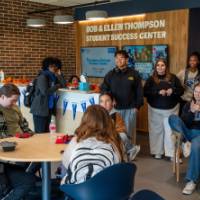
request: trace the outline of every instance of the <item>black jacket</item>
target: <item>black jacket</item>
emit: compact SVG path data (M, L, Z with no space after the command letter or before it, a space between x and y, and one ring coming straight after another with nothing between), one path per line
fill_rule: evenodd
M147 80L144 87L144 95L147 99L147 101L150 105L151 107L159 109L171 109L175 107L179 101L180 100L180 96L183 94L184 90L184 89L181 85L181 84L178 78L173 74L171 74L172 76L170 81L165 81L163 76L160 76L160 81L158 85L154 80L152 76L148 79ZM172 92L171 96L163 96L159 94L159 91L163 89L170 89L168 88L172 88L173 92Z
M139 109L143 104L143 91L140 77L138 73L132 68L127 67L126 69L120 70L119 68L115 68L109 72L107 73L101 86L101 90L104 91L111 92L114 97L116 101L116 108L119 109L126 109L135 108Z
M191 112L190 107L191 102L188 102L183 108L181 117L186 126L190 129L195 129L200 130L200 112L195 113ZM198 114L198 118L197 120L197 116ZM196 118L195 116L196 114Z

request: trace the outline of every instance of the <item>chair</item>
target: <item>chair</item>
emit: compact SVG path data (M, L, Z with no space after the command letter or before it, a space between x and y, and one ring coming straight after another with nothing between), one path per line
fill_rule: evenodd
M152 191L145 189L143 190L141 190L135 193L130 199L131 200L165 200L165 199L156 193Z
M121 164L116 164L104 169L93 177L83 183L77 184L65 184L60 186L60 189L70 197L74 200L124 200L128 199L130 195L133 191L134 185L134 181L136 170L136 165L132 163L119 163Z
M179 182L180 176L180 161L179 163L181 152L181 134L175 131L173 131L172 138L174 142L174 153L173 168L173 173L175 173L176 177L176 181Z

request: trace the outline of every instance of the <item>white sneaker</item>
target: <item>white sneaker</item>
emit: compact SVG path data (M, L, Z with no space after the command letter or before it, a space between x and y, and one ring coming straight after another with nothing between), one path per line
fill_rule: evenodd
M156 159L162 159L162 155L160 154L155 154L154 157Z
M189 181L185 186L182 192L184 194L188 195L192 194L196 187L196 185L193 181Z
M183 154L185 158L186 156L186 158L190 155L191 149L191 143L187 141L188 142L182 143Z
M140 149L140 145L136 145L128 151L128 159L129 161L133 161L138 153L139 153Z

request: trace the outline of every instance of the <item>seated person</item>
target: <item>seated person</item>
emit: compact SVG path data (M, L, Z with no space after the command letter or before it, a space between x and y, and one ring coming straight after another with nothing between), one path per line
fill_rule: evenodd
M69 81L67 82L74 84L78 84L80 81L79 77L76 75L72 75L69 79Z
M76 89L77 88L78 88L80 80L78 76L77 75L73 75L69 78L67 86L70 88L71 87Z
M172 129L173 130L181 134L186 141L190 141L191 143L191 151L189 159L189 165L187 171L186 178L188 181L182 192L184 194L192 194L192 193L195 189L197 184L200 179L200 83L199 83L194 86L193 99L192 101L187 103L183 108L181 118L175 115L171 115L169 118L169 123Z
M73 184L77 184L86 181L105 168L118 163L122 162L123 158L122 148L123 149L120 139L117 134L113 125L112 120L107 111L102 107L98 105L93 105L88 107L82 118L80 126L75 130L75 136L71 141L64 152L62 161L67 173L62 180L62 184L66 183Z
M128 158L129 161L133 161L140 150L140 146L132 144L126 133L126 129L125 124L120 114L114 108L114 99L111 93L107 92L103 92L105 93L100 94L99 101L100 105L106 109L108 111L114 122L114 125L116 130L119 134L120 137L123 142Z
M12 135L16 133L22 133L26 132L33 133L28 127L28 122L24 119L20 110L16 104L20 95L20 91L15 85L11 84L6 84L0 88L0 131L1 137L4 137ZM34 186L35 182L35 175L25 172L26 164L24 163L15 164L11 164L1 161L0 163L1 169L4 169L0 173L5 173L7 180L9 184L10 190L7 194L0 194L1 200L20 200L27 195L30 189Z

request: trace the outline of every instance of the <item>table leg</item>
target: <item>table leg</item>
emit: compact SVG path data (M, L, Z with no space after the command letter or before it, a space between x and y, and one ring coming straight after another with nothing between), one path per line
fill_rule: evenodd
M50 175L50 170L51 172L50 168L51 168L50 162L42 162L42 200L50 200L51 187L50 178L51 178Z

